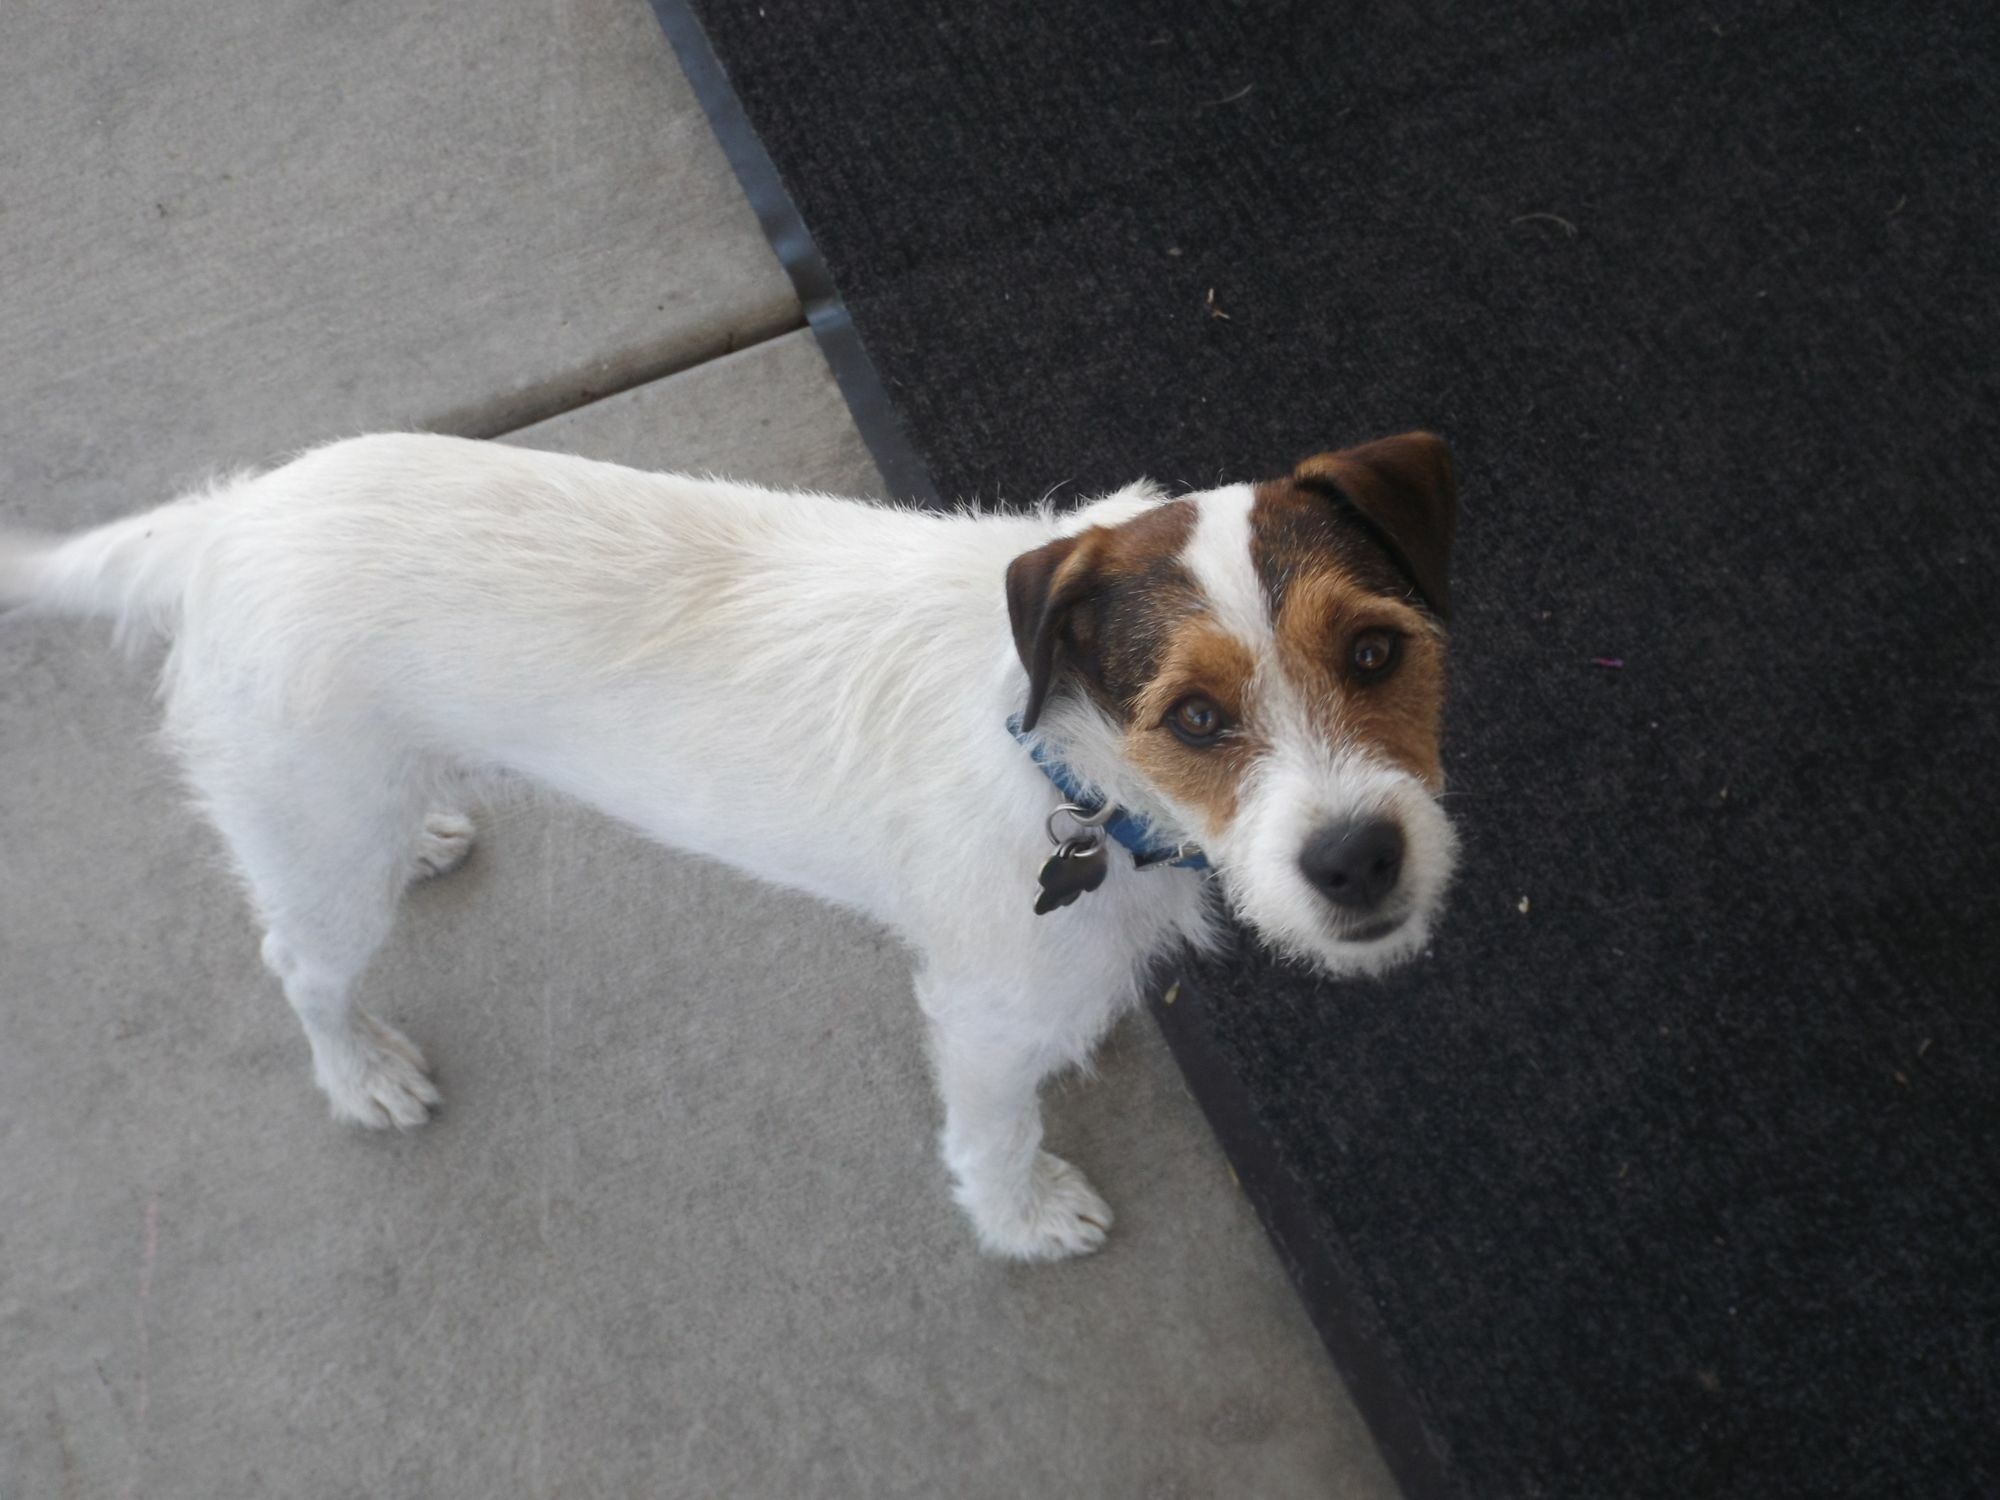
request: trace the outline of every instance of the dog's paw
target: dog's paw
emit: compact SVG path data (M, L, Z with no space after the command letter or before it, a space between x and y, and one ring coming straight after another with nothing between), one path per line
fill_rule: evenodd
M436 812L427 816L419 835L412 874L418 880L437 878L451 873L464 863L472 851L475 839L475 826L470 818L456 812Z
M1045 1150L1038 1153L1025 1190L997 1201L962 1192L961 1199L972 1215L982 1247L994 1255L1032 1261L1056 1260L1089 1253L1102 1247L1114 1220L1110 1209L1077 1167Z
M315 1078L329 1099L335 1119L377 1129L393 1126L404 1129L426 1123L432 1110L442 1103L442 1096L430 1077L427 1063L418 1047L398 1030L357 1009L349 1033L338 1044L315 1045Z

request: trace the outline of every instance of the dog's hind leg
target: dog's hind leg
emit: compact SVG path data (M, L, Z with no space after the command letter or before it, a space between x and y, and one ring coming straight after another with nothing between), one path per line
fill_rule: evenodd
M306 1032L316 1079L337 1118L373 1127L420 1125L441 1100L420 1050L401 1033L351 1004L352 987L391 929L399 893L412 872L412 830L422 819L434 778L416 757L369 747L364 736L333 734L311 738L267 724L204 748L183 739L189 774L232 852L267 929L261 951Z
M918 976L918 996L931 1022L931 1048L945 1114L941 1151L954 1180L954 1198L972 1219L982 1247L994 1254L1029 1260L1051 1260L1087 1253L1102 1246L1112 1223L1112 1212L1077 1167L1041 1148L1043 1130L1038 1091L1044 1079L1076 1060L1070 1054L1034 1044L996 1018L1006 1016L1005 996L980 996L978 982L945 986L929 973Z

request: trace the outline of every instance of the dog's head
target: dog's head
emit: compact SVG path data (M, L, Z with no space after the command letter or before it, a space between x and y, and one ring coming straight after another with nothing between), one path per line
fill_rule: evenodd
M1305 460L1287 478L1141 505L1115 502L1082 513L1084 528L1015 559L1006 578L1014 642L1029 676L1025 723L1041 720L1093 762L1109 764L1202 844L1235 911L1276 946L1339 974L1379 970L1420 950L1452 870L1456 841L1439 805L1448 557L1455 524L1454 480L1447 447L1430 433L1412 433Z

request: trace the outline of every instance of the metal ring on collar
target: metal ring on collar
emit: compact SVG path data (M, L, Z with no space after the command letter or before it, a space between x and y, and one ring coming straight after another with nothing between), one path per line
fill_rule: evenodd
M1050 813L1045 823L1045 831L1051 843L1060 846L1064 841L1056 832L1055 821L1058 816L1067 814L1081 827L1087 829L1099 829L1109 822L1116 810L1114 805L1108 800L1093 813L1074 803L1063 803Z

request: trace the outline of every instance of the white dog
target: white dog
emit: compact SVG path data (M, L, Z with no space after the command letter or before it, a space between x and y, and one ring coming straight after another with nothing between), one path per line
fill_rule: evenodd
M266 929L262 952L307 1032L317 1080L339 1118L374 1126L420 1124L439 1099L417 1046L349 1001L411 876L449 871L471 848L465 798L483 775L516 774L590 802L655 838L874 915L911 944L944 1107L943 1155L985 1248L1011 1257L1057 1258L1101 1245L1112 1215L1078 1170L1040 1148L1039 1083L1087 1054L1166 954L1209 939L1220 895L1268 941L1335 974L1373 972L1420 950L1452 867L1454 840L1439 807L1446 562L1455 515L1450 460L1436 437L1414 433L1306 461L1287 479L1171 498L1141 483L1071 514L947 515L630 469L565 456L424 434L355 438L64 541L0 535L0 604L112 617L127 634L165 636L166 729L202 803L227 840Z

